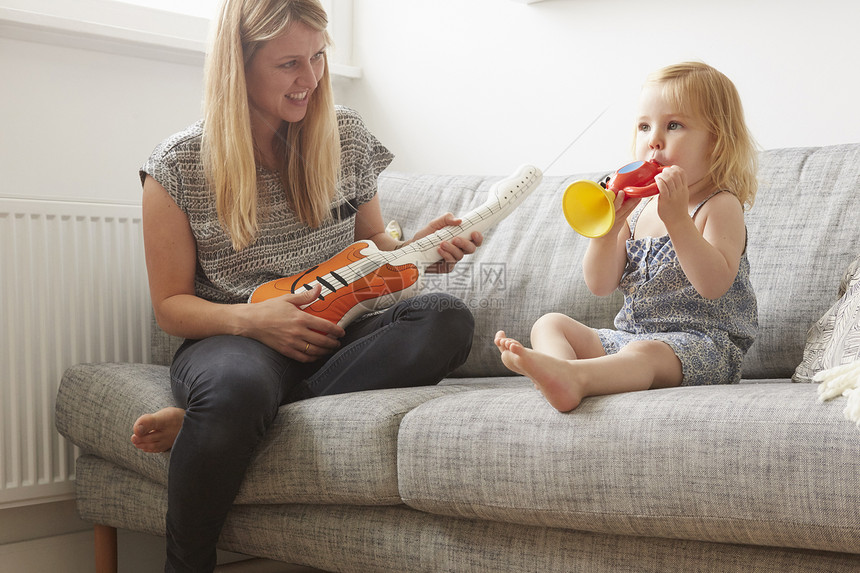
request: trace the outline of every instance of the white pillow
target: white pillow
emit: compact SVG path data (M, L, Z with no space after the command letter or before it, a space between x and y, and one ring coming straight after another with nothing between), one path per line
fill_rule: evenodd
M839 299L809 330L802 362L796 369L792 378L793 382L812 382L816 373L838 366L860 360L860 256L850 264L840 283Z

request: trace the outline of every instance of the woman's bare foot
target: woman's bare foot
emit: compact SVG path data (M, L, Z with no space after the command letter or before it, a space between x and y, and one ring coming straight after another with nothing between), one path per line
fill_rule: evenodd
M151 414L145 414L139 417L134 424L131 440L135 447L145 452L152 453L165 452L172 448L174 442L182 426L185 410L175 407L167 407Z
M511 370L530 378L551 405L561 412L567 412L576 408L585 396L582 386L579 381L578 370L571 361L564 360L524 347L521 343L514 339L506 337L503 331L496 333L495 342L500 351L503 363Z

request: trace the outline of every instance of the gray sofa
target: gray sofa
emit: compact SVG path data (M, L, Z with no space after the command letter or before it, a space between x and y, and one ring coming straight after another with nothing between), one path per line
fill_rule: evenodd
M752 280L758 294L760 333L744 364L743 384L670 389L589 398L568 415L554 411L525 378L509 375L491 340L499 327L528 343L529 326L544 312L561 311L593 326L610 326L621 299L593 297L582 283L580 264L587 241L568 228L560 209L561 191L576 178L599 178L603 173L545 177L541 185L513 214L486 233L485 245L453 275L428 278L423 294L448 290L468 303L477 318L470 360L440 386L316 398L284 406L249 472L220 540L224 549L338 572L489 572L512 571L666 572L675 571L743 572L860 571L860 430L843 417L840 401L817 403L815 385L789 381L803 354L808 329L836 299L841 275L860 252L860 144L762 152L758 201L747 217ZM82 364L65 372L57 399L57 429L85 452L77 462L77 503L81 517L98 525L163 534L168 455L140 454L128 440L136 416L171 404L167 365L176 342L154 328L151 364ZM387 172L379 180L385 216L399 221L409 237L418 225L447 210L461 214L482 203L494 177L419 175Z

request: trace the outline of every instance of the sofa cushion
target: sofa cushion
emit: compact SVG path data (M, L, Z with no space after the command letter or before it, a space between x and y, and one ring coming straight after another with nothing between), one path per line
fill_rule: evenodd
M398 439L400 490L404 502L419 510L451 516L609 533L841 551L860 553L860 472L858 466L860 432L842 420L841 407L817 403L815 386L782 383L680 388L588 398L570 414L557 413L533 388L485 390L431 400L404 416Z
M841 298L810 328L802 362L797 368L792 379L796 382L812 382L816 373L860 359L860 256L849 267L840 284L839 294Z
M283 406L250 467L236 501L241 504L272 503L348 503L363 505L400 503L397 481L396 438L401 419L406 412L428 400L476 388L496 387L511 383L509 378L474 385L452 384L408 389L375 391L316 398ZM63 376L57 397L56 424L59 431L81 449L136 472L153 482L166 486L169 454L150 454L139 451L130 442L132 423L141 415L173 404L167 366L140 364L81 364L68 369Z
M167 508L167 490L164 485L151 481L132 471L91 454L83 454L76 459L76 505L79 516L85 521L164 537L166 524L165 519Z
M322 570L361 573L433 573L459 571L494 573L516 571L586 571L593 573L692 571L700 573L806 573L858 570L860 555L798 551L792 549L718 543L698 543L676 539L597 534L579 531L453 518L422 513L403 506L354 507L349 505L236 505L229 514L218 545L224 549L315 567ZM78 463L78 474L83 478L78 489L78 508L84 520L162 535L167 504L165 488L95 456L83 456Z

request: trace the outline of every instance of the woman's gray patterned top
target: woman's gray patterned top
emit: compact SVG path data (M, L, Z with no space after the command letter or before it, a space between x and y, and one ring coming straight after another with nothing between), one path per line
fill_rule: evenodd
M331 205L333 216L317 228L308 227L297 218L287 202L285 191L277 173L258 167L258 233L254 242L243 250L235 252L229 237L219 223L213 192L206 181L200 153L203 124L202 120L158 145L140 172L141 180L148 174L161 184L188 218L197 246L196 295L219 304L245 302L256 287L265 282L297 273L331 258L354 241L354 222L357 207L371 200L376 195L378 175L392 162L393 155L368 131L361 118L355 111L338 106L337 113L341 147L341 172L336 195Z
M656 238L646 237L627 240L627 265L618 288L624 295L624 304L615 319L616 330L601 329L597 332L608 354L613 354L633 340L659 340L669 345L681 361L683 373L682 385L701 385L735 383L740 380L743 357L753 342L757 327L757 308L755 295L749 279L749 264L745 251L741 257L738 274L728 292L717 300L710 300L701 296L690 283L681 267L669 235ZM638 218L648 201L638 206L631 217L630 226L632 235ZM709 197L692 211L693 218Z

